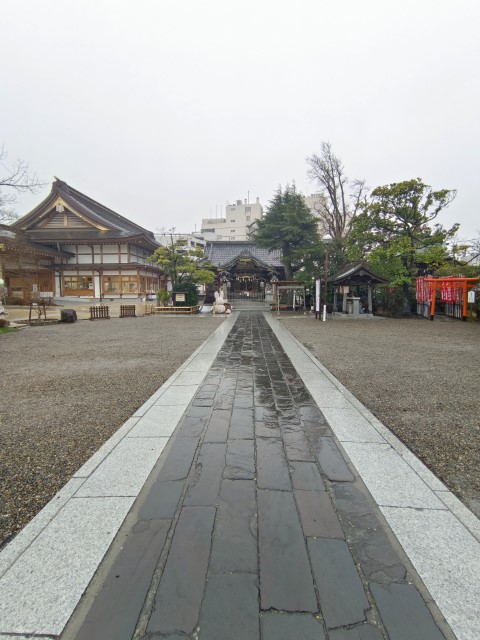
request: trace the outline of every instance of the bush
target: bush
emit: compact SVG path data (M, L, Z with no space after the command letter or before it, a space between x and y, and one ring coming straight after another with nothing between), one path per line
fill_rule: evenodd
M0 317L0 328L7 327L9 326L9 321L6 319L2 317Z
M197 286L194 282L190 281L184 281L174 285L173 290L175 292L186 292L186 301L185 306L194 306L198 304L198 293Z
M161 289L157 291L157 298L159 303L163 306L164 306L170 301L171 297L171 293L165 289Z

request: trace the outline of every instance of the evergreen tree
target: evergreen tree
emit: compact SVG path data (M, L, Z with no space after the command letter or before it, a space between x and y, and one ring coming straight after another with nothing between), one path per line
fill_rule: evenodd
M288 184L283 192L280 186L268 206L266 215L258 221L258 226L254 236L255 242L261 246L270 249L281 249L283 253L283 262L287 279L291 279L294 271L300 267L306 254L317 246L319 242L318 229L318 221L308 208L301 193L297 192L294 183L292 187Z

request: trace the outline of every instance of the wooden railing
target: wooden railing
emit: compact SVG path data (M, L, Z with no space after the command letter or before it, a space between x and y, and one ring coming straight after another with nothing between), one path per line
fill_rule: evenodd
M109 310L109 306L99 305L101 306L92 306L89 308L90 312L90 320L101 319L110 319Z
M120 318L131 317L136 317L136 306L134 305L120 305Z

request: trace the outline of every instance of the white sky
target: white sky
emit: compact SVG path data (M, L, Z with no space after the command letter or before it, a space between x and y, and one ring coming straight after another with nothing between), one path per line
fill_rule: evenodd
M173 226L179 231L199 230L202 217L222 215L226 201L258 197L265 207L279 184L295 181L303 193L316 191L307 179L306 157L319 152L322 140L330 141L350 178L365 178L370 187L418 177L435 188L457 188L458 197L439 221L447 226L460 221L460 238L472 238L480 234L480 218L477 206L480 138L480 3L475 0L218 0L0 0L0 50L1 60L0 135L11 160L22 158L49 184L38 195L19 197L17 212L24 215L49 193L54 175L105 205L152 231Z

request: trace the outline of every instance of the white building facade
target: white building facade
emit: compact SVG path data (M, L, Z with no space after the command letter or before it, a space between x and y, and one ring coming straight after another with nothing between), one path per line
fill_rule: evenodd
M235 204L228 204L225 208L225 216L221 218L202 218L201 235L206 241L245 241L249 239L250 235L250 227L254 221L260 219L263 215L263 208L257 197L255 203L249 203L246 198L242 203L242 200L237 200Z

